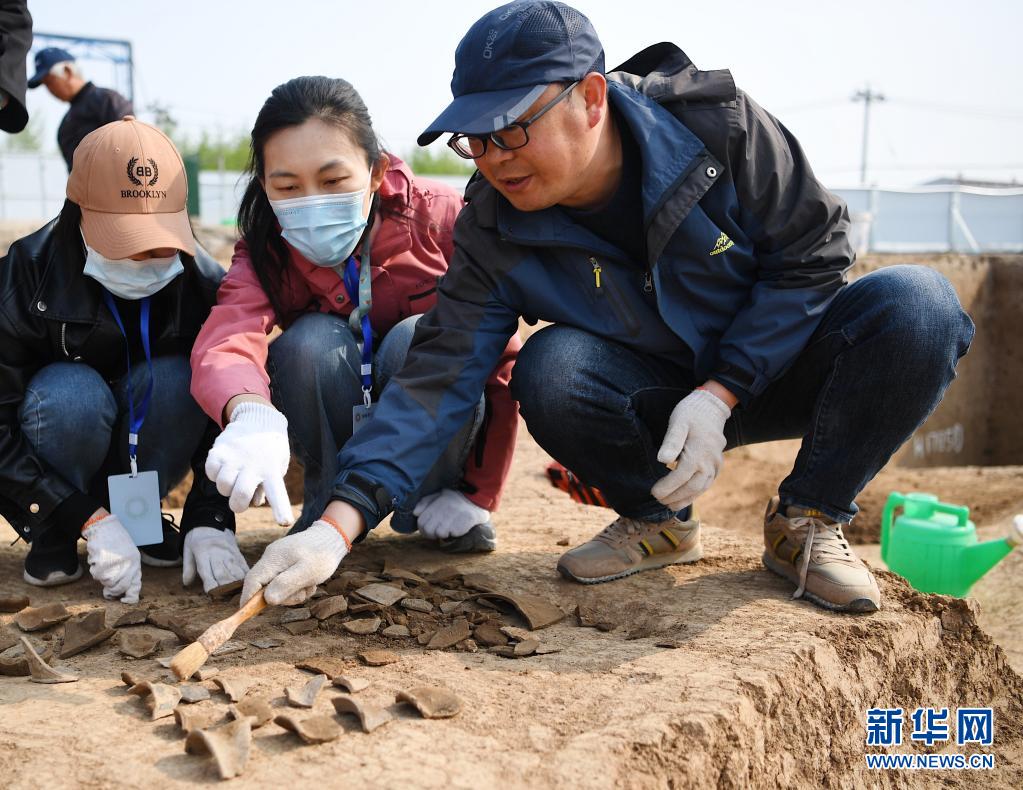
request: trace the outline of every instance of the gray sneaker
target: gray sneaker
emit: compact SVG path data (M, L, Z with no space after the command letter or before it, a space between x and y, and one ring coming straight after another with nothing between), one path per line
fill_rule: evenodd
M557 564L558 571L568 579L587 584L603 582L621 578L641 571L659 568L672 564L695 562L702 557L699 520L680 521L677 517L658 523L641 521L620 516L593 539L564 553Z
M765 515L764 531L765 549L762 562L767 568L798 586L793 598L804 597L827 609L845 612L873 612L880 609L880 592L872 573L853 552L844 536L841 523L833 522L818 511L789 507L786 514L781 513L779 498L773 497Z

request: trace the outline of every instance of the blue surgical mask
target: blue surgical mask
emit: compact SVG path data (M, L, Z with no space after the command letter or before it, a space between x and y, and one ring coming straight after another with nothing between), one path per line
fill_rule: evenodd
M362 212L365 196L369 185L364 189L351 193L317 195L281 200L268 200L281 226L283 238L306 258L317 266L330 267L341 265L351 255L363 234L367 224L367 219Z
M182 273L184 269L178 253L168 258L152 258L141 261L108 259L86 244L86 260L83 273L99 282L106 290L119 297L130 300L138 300L155 294Z

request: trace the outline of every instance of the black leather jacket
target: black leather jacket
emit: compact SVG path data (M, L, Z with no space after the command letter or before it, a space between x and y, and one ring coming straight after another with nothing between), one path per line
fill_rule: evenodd
M62 361L89 365L111 383L126 374L124 339L103 301L101 285L83 274L84 252L74 256L58 250L54 230L56 220L15 243L0 261L0 512L24 539L31 539L51 527L75 536L83 521L102 503L79 491L41 459L20 432L18 411L30 378L47 364ZM214 301L223 269L200 248L195 259L181 254L185 272L153 297L153 323L150 334L153 357L179 355L188 358L193 342ZM194 479L182 520L182 536L195 525L234 529L234 519L227 503L205 476L203 463L218 432L212 421L192 460Z

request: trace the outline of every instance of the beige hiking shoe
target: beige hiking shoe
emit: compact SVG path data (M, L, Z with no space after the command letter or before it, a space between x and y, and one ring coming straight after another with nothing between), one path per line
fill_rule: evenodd
M617 579L645 570L660 568L671 564L695 562L702 557L699 520L680 521L677 517L658 523L641 521L624 517L620 517L591 540L564 553L557 564L558 571L565 577L581 583L591 584Z
M765 551L762 559L767 568L797 585L793 598L805 597L827 609L846 612L872 612L880 609L880 592L872 573L853 552L843 534L841 524L830 521L819 512L795 507L788 508L789 516L781 514L779 497L773 497L768 506L764 526Z

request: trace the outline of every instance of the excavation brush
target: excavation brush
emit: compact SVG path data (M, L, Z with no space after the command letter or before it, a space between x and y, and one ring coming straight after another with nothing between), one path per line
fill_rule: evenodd
M184 680L192 676L207 660L211 654L226 642L240 625L261 612L267 605L261 590L233 615L214 624L204 631L195 642L187 646L174 656L169 666L172 671L179 680Z

